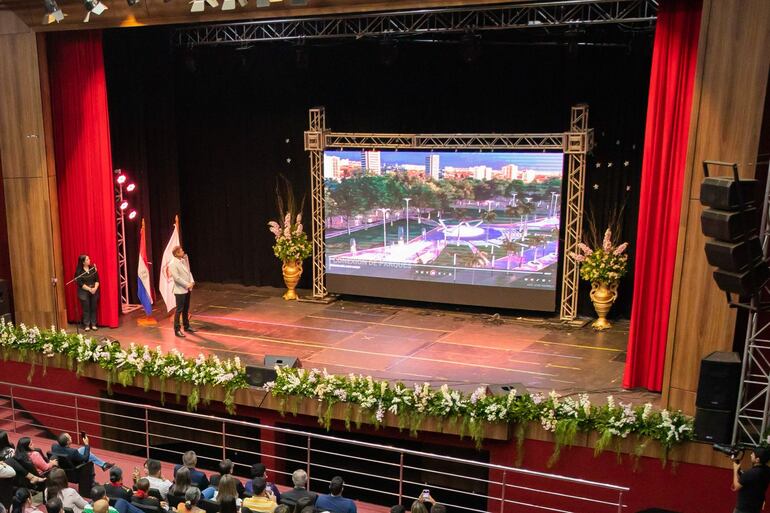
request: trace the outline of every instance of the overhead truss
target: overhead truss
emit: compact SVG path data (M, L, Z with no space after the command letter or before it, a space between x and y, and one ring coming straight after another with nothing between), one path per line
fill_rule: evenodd
M588 128L588 105L582 104L571 107L570 132L538 134L417 134L369 133L340 133L328 131L325 122L325 109L321 107L309 110L309 130L304 133L305 148L310 154L312 227L313 231L313 298L321 300L327 296L325 281L325 233L323 174L323 152L327 149L388 149L433 150L437 149L507 151L517 150L536 151L550 150L564 152L568 157L567 176L567 211L564 243L565 253L560 316L564 321L576 318L579 280L577 262L569 255L575 252L582 236L583 204L587 153L594 147L593 130Z
M604 24L652 24L656 20L659 0L558 0L549 1L436 9L299 18L257 20L246 22L209 25L197 25L178 29L175 33L175 43L182 48L203 45L242 44L265 41L358 38L409 35L424 35L473 31L485 31Z

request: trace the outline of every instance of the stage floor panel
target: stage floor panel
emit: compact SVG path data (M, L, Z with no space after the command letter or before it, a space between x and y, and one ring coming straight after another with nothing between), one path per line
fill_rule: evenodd
M628 334L628 321L619 321L607 332L595 332L588 326L581 328L568 327L554 319L500 316L497 320L489 315L459 311L452 308L432 308L413 305L383 304L347 299L328 304L283 301L282 290L266 287L246 287L235 285L199 284L193 292L191 308L192 325L199 331L184 338L174 336L172 314L167 314L161 301L154 306L153 317L159 322L148 327L137 322L145 313L138 311L121 317L121 328L100 330L99 335L113 338L126 345L132 342L171 349L176 348L188 355L213 353L223 357L239 356L246 364L262 364L265 354L298 356L305 368L324 368L333 373L356 373L408 383L428 381L436 385L446 383L469 390L480 384L496 385L522 383L531 391L557 391L563 394L589 392L595 399L611 393L635 402L659 401L659 394L622 391L622 379Z

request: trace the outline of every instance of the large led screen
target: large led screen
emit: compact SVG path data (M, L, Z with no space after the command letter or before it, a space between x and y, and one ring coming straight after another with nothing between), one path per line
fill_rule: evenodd
M508 152L504 153L476 152L328 151L324 154L326 273L329 292L436 302L538 310L554 310L559 254L559 238L563 153Z

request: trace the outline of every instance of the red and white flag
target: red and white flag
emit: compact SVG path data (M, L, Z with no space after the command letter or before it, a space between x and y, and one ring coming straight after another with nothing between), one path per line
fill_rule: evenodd
M174 257L172 252L175 247L180 245L178 220L174 225L174 229L170 239L165 248L162 259L160 270L160 275L158 283L160 293L166 305L167 313L176 307L176 299L173 292L174 281L169 269L169 265Z

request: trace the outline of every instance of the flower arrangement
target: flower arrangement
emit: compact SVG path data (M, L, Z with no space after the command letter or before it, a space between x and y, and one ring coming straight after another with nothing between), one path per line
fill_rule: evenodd
M283 220L283 225L276 221L267 222L269 229L276 239L273 247L274 255L283 262L301 262L312 254L312 245L303 229L302 220L301 205L304 201L298 205L295 199L291 182L285 177L281 175L276 185L276 202L279 214Z
M563 398L553 391L549 395L531 394L518 395L514 389L504 395L489 395L483 386L470 395L449 388L446 384L436 389L428 383L408 387L399 382L393 383L353 374L346 376L333 375L324 371L276 367L276 380L265 385L272 395L282 398L282 410L286 409L291 398L305 397L319 401L319 421L329 429L333 404L341 403L355 404L368 413L373 424L381 425L387 412L397 416L401 427L408 426L414 434L424 419L429 415L461 424L461 432L467 430L478 445L482 442L484 423L502 422L516 424L520 427L518 437L522 442L525 423L534 421L555 435L556 442L555 461L561 447L572 444L578 432L598 431L597 453L634 433L640 441L636 451L639 456L650 440L658 442L666 452L678 444L693 438L693 420L679 411L655 410L649 402L641 407L616 401L610 395L605 404L592 404L586 394ZM350 423L350 407L345 425Z
M514 389L503 395L489 395L484 386L469 395L443 385L437 388L425 383L408 386L354 374L345 376L329 374L325 371L276 367L276 379L265 387L271 395L281 400L281 410L291 409L296 415L299 398L309 398L319 402L319 421L328 429L331 425L332 411L334 404L346 404L346 424L348 430L352 419L359 425L365 413L376 427L382 425L388 413L394 415L402 428L408 428L414 435L427 417L436 417L438 421L459 424L461 433L468 432L478 445L482 443L485 423L508 423L517 425L519 442L523 442L524 428L528 422L536 422L554 435L556 442L555 460L561 447L572 444L578 432L598 432L597 453L631 435L636 435L640 442L637 448L638 455L650 441L657 441L666 451L693 437L693 420L679 411L655 410L650 403L638 406L615 401L611 395L604 404L591 403L587 395L562 397L555 393L518 395ZM109 377L128 387L138 375L143 377L145 390L149 390L151 377L193 385L188 400L188 408L195 409L201 400L200 391L210 392L212 387L224 387L224 403L230 413L234 413L234 395L237 390L248 387L244 367L238 358L221 360L215 355L190 358L175 349L165 354L162 349L132 344L125 350L118 344L101 342L87 337L54 330L46 331L21 325L17 327L0 319L0 350L5 360L14 349L24 357L30 355L30 380L34 371L35 355L41 355L44 369L48 360L60 355L66 358L71 368L81 375L85 363L96 364L108 372ZM351 419L353 405L358 405L359 416Z
M149 390L150 378L156 377L163 381L174 378L178 384L189 383L194 387L188 398L188 409L195 409L200 399L200 391L210 392L210 387L219 386L224 388L225 393L224 404L229 412L234 412L234 395L236 390L247 387L245 371L238 357L222 361L215 355L204 356L200 354L195 358L188 358L175 348L166 354L159 346L154 348L132 344L125 350L117 343L105 343L81 335L69 334L64 331L43 331L36 327L30 328L21 323L18 327L0 319L0 349L7 360L9 350L14 349L25 355L29 353L42 353L44 369L48 360L58 355L68 358L71 368L80 374L85 363L95 363L108 372L108 379L115 379L125 386L132 383L136 376L143 376L145 390ZM34 359L29 376L30 380L34 371Z
M301 261L309 257L312 253L312 245L303 229L301 222L302 214L298 213L294 218L294 222L292 225L292 214L287 212L284 217L283 228L275 220L268 223L269 229L275 237L275 242L273 249L275 256L284 262L291 261Z
M627 273L628 256L625 252L628 246L627 242L617 245L613 244L611 229L607 229L600 247L593 249L583 242L578 245L579 253L571 253L572 257L581 264L580 271L581 278L592 283L600 282L610 285L615 284Z

